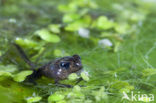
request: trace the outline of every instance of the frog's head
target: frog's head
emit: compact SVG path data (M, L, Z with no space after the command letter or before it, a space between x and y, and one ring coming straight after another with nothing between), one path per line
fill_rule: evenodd
M57 63L57 64L59 67L58 71L57 72L58 76L59 76L63 79L67 78L69 74L74 73L81 70L83 66L82 67L81 59L79 55L75 54L76 55L64 57L59 59Z

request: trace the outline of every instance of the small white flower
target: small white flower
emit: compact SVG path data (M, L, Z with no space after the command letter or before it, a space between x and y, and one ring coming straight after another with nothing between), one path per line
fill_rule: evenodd
M19 40L19 37L16 37L16 40Z
M89 30L84 28L80 28L78 31L78 33L81 37L88 38L89 38L90 31Z
M112 42L108 39L101 39L103 40L99 40L99 45L101 45L105 47L109 47L113 46Z
M11 23L16 23L16 19L12 18L11 17L8 21Z

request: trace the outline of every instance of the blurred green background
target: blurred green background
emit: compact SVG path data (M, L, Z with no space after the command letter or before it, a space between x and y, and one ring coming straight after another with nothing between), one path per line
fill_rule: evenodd
M18 0L0 0L0 103L31 103L35 102L42 103L117 103L138 103L138 99L135 101L124 99L122 101L123 91L131 97L131 92L143 94L156 94L156 84L155 80L156 76L156 28L156 0ZM28 65L21 59L17 51L11 43L15 42L23 48L32 61L36 63L36 65L41 66L49 61L60 57L78 54L81 56L84 69L88 74L89 78L89 81L83 81L79 84L87 87L79 87L78 85L73 88L61 88L53 85L53 80L44 77L37 81L39 85L28 85L23 82L16 80L15 77L21 72L20 78L25 78L22 72L30 69ZM61 82L64 83L74 84L74 81L66 80ZM144 100L139 100L139 103L146 102L154 103L154 101Z

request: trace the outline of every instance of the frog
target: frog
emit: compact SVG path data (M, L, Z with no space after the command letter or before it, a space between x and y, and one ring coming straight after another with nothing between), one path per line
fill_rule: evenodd
M43 76L45 77L54 79L55 82L54 83L55 85L63 87L74 87L71 85L63 84L59 83L59 81L67 79L70 74L73 73L78 73L82 71L83 70L83 66L81 61L81 57L77 54L75 54L71 56L67 56L55 59L56 60L51 60L51 61L47 63L42 66L41 66L36 69L35 69L36 67L34 63L32 63L24 51L21 46L15 43L13 45L15 46L20 55L24 60L30 67L31 70L33 70L33 73L32 74L28 76L26 80L28 80L34 84L36 84L36 82L35 81ZM81 78L80 77L76 83L77 84L83 79Z

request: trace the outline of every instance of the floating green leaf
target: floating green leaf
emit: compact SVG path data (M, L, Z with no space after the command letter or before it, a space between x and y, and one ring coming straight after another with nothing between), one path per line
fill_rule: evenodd
M80 92L81 91L81 87L77 85L75 87L74 85L73 91L76 92Z
M115 25L115 29L117 33L124 34L128 33L129 27L129 25L128 24L124 24L120 23L122 24L117 24Z
M50 95L48 98L48 103L51 103L59 101L64 99L66 97L64 95L58 94L57 93Z
M97 20L96 25L99 29L103 29L106 30L112 28L114 26L114 22L109 20L108 19L108 18L104 16L100 16Z
M15 75L14 75L13 79L15 80L13 81L20 82L21 82L25 80L27 76L31 75L31 74L34 72L30 70L26 70L24 71L23 71Z
M68 79L72 81L77 79L78 77L76 73L73 73L69 75L68 78Z
M68 5L60 5L58 6L58 10L64 13L70 13L78 11L77 10L77 5L75 3L71 3Z
M17 66L15 65L9 64L11 65L0 65L0 71L3 71L12 73L16 71L17 71Z
M13 77L13 76L10 72L0 71L0 76L7 77Z
M65 27L66 32L67 31L74 31L72 32L79 30L79 28L83 27L82 23L78 22L74 22L69 24Z
M32 47L36 47L37 45L38 44L34 41L30 39L25 39L17 37L15 41L16 43L20 45L26 47L30 47L28 48Z
M79 19L80 17L81 16L75 13L68 13L70 14L65 14L63 17L63 22L68 23Z
M35 32L35 34L36 34L42 39L48 42L54 43L58 43L60 40L59 36L58 36L54 34L53 34L46 29L42 29Z
M88 75L84 72L83 73L82 71L81 76L83 79L83 80L88 81L89 81L89 79Z
M52 24L47 27L49 28L51 32L56 33L60 33L60 25L58 24Z
M26 98L27 103L31 103L38 102L43 98L39 96L35 96L37 97L30 97Z

